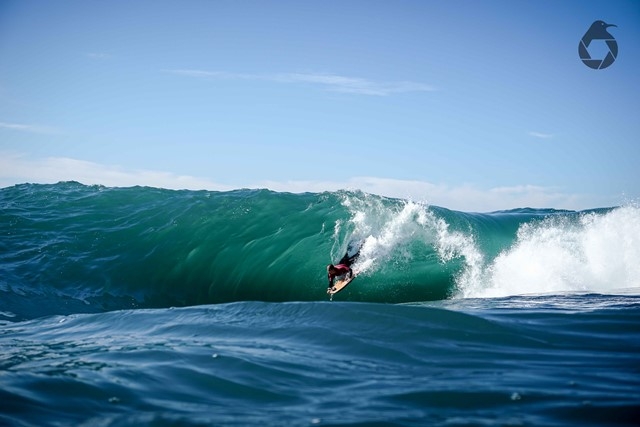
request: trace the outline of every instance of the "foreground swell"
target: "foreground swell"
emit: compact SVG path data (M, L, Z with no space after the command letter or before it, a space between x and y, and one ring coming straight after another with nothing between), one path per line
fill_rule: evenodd
M599 425L606 424L633 425L636 421L640 379L635 364L640 353L639 304L637 297L588 296L532 298L535 309L521 309L528 298L476 301L473 308L340 303L293 303L277 304L248 302L176 309L140 310L49 318L5 325L0 344L6 350L0 365L3 375L0 409L0 423L11 425L89 425L112 426L165 425L313 425L385 423L395 425ZM576 303L584 309L563 309Z

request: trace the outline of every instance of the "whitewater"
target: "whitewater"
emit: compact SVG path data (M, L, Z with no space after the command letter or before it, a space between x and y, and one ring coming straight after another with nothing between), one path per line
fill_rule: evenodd
M523 208L487 213L462 212L409 200L393 199L355 191L296 194L244 189L226 192L178 191L144 187L111 188L66 182L52 185L26 184L0 189L0 385L0 424L23 426L98 425L485 425L636 425L640 406L640 207L632 204L579 211ZM326 267L354 247L360 247L358 278L330 302L326 294Z

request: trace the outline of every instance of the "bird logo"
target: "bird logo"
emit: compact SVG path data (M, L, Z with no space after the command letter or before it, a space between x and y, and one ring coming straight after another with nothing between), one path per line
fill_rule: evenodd
M579 55L583 63L587 66L593 69L603 69L609 67L616 60L618 53L618 45L615 39L607 30L608 27L617 27L613 24L608 24L601 20L597 20L592 24L579 43ZM604 40L609 50L604 59L592 59L588 49L593 40Z

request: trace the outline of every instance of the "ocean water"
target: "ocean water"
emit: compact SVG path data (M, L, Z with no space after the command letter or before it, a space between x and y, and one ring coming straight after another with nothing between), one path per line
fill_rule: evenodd
M107 188L70 182L51 185L20 185L0 190L0 426L405 425L414 426L503 425L640 425L640 207L631 205L578 212L527 208L482 214L452 211L447 208L353 192L291 194L257 190L222 192L165 190L152 188ZM361 245L357 278L330 302L326 294L326 264L337 261L350 247Z

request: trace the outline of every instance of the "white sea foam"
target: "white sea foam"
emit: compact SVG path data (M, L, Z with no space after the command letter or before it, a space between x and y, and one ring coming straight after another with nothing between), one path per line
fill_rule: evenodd
M348 221L337 222L334 229L334 242L343 242L334 245L332 255L339 258L346 250L348 240L362 242L359 260L354 267L363 274L376 275L387 262L424 261L416 258L430 252L415 250L418 245L434 249L440 263L446 264L454 260L459 262L460 269L454 278L456 286L454 294L457 298L503 297L512 295L571 292L588 292L611 293L624 289L640 288L640 207L631 205L617 208L605 213L586 213L578 216L553 215L544 220L521 225L513 244L494 257L490 257L482 251L472 230L456 231L425 204L411 201L391 201L375 196L360 194L344 196L343 205L349 209L351 216Z
M634 205L614 209L604 214L585 214L577 221L562 217L553 217L536 224L526 224L520 227L515 243L500 254L487 265L475 265L472 261L468 267L476 274L461 276L458 281L459 294L463 297L496 297L525 294L572 292L592 292L607 293L640 286L640 209Z
M350 210L352 215L346 226L351 240L362 242L359 260L354 267L362 273L372 273L378 270L381 265L392 259L411 260L414 256L411 250L416 243L435 248L440 261L444 263L456 259L460 259L466 264L462 274L470 280L476 273L473 267L482 264L483 257L471 235L451 230L448 224L432 212L426 204L409 201L394 203L384 203L384 199L377 196L365 195L361 197L345 197L343 204ZM339 233L334 233L334 238L338 237Z

